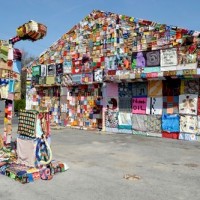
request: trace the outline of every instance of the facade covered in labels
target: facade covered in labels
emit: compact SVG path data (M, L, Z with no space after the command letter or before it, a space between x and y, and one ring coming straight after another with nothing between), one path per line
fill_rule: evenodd
M200 32L178 27L135 18L103 11L94 10L87 16L39 56L38 60L34 61L28 69L27 84L27 109L46 109L51 113L52 119L52 124L58 124L62 126L76 127L86 129L101 129L108 132L138 134L149 136L163 137L187 140L199 140L200 103L199 94L199 78L200 70L198 61L200 57L199 49L200 47Z
M21 60L22 54L20 50L13 47L11 41L7 40L0 40L0 93L1 107L5 109L3 110L2 108L1 113L1 117L3 117L4 121L4 126L3 139L4 143L11 143L12 124L13 108L13 104L14 100L18 100L21 99L21 80L20 76L21 70Z

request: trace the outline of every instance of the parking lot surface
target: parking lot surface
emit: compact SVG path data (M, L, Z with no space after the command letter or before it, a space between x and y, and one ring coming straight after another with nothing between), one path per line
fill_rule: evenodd
M106 134L102 132L90 131L86 131L66 128L61 130L52 130L52 143L53 159L65 162L69 167L68 171L55 175L51 181L40 180L24 185L0 174L0 195L2 200L16 200L20 199L37 200L122 200L170 200L187 200L185 199L199 200L200 192L199 188L200 178L200 143L196 142L189 142L177 140L147 137L134 135L118 134ZM12 131L15 133L17 129L16 124Z

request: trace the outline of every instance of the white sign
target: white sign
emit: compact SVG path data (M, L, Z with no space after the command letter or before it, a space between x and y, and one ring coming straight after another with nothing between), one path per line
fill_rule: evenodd
M172 48L170 49L165 49L161 50L161 66L173 66L178 64L177 53L177 52L176 48Z

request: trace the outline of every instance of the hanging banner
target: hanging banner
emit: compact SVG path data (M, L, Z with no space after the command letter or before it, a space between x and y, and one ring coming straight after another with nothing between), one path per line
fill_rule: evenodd
M161 66L164 66L169 67L175 65L179 64L178 63L177 54L177 50L176 48L172 48L170 49L161 49Z
M146 114L146 112L147 98L145 97L135 97L137 98L133 98L132 101L132 113L135 114Z

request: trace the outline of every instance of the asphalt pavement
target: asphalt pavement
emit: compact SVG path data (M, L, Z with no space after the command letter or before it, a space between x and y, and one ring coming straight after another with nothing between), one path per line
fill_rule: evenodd
M199 188L200 178L200 143L196 142L189 142L177 140L147 137L134 135L122 134L106 134L102 132L87 131L72 129L65 129L61 130L52 130L52 144L53 158L65 162L70 167L68 171L55 175L53 179L49 181L40 180L24 185L0 174L0 199L5 200L17 200L21 199L38 200L170 200L199 200L200 192ZM16 132L16 125L12 130Z

